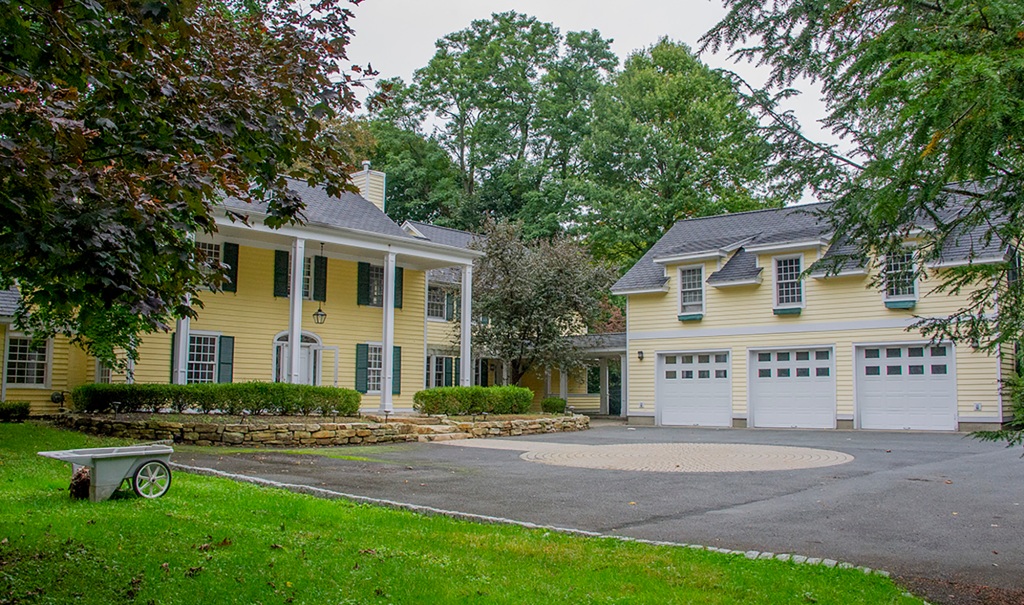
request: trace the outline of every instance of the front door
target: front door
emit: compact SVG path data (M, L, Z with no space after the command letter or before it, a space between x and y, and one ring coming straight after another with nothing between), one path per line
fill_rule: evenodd
M314 338L304 334L300 343L299 368L299 384L320 385L320 361L322 348ZM290 345L286 334L277 339L275 346L276 350L275 369L275 380L279 382L288 382L291 358L290 351Z

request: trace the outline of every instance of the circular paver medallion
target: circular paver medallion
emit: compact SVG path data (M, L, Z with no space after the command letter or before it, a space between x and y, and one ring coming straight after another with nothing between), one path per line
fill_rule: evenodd
M533 449L522 454L521 459L545 464L581 468L634 471L698 473L791 470L826 467L851 462L855 457L841 452L810 448L766 445L706 443L655 443L651 444L626 444L593 446L562 444Z

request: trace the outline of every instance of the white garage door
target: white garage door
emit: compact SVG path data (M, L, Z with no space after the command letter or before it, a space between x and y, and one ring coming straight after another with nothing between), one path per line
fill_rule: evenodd
M660 355L659 362L656 406L661 424L683 426L732 426L731 391L731 372L729 352L710 352Z
M835 428L836 391L833 352L831 348L800 348L751 352L750 411L752 426L786 428Z
M932 345L924 343L911 345L893 345L861 346L856 349L857 400L861 429L953 430L957 429L956 404L956 382L953 363L954 348L948 344Z

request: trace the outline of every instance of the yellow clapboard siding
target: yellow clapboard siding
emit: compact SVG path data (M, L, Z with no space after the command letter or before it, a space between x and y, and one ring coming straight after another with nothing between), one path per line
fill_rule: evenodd
M205 293L199 297L204 305L198 311L199 317L191 322L190 331L214 333L235 338L233 381L238 382L255 380L268 381L273 380L274 342L277 335L288 330L289 302L287 298L273 296L273 250L240 245L237 292ZM338 387L355 388L355 356L357 344L382 342L383 310L379 307L359 306L356 299L358 262L328 258L327 296L322 308L329 315L324 325L316 325L311 317L318 307L317 301L303 301L303 330L319 337L325 347L338 346ZM393 398L395 407L411 408L413 395L423 385L423 320L425 300L425 272L403 269L403 307L395 310L394 343L402 349L401 393ZM140 358L136 368L136 381L166 383L170 378L171 334L153 334L145 336L140 347ZM332 384L334 377L333 352L323 351L322 384ZM363 407L373 407L379 404L379 394L364 394Z
M758 264L763 267L761 284L718 289L707 284L704 317L699 321L679 322L678 267L668 267L668 292L629 296L628 316L630 337L628 357L629 414L654 415L654 366L658 352L710 350L731 351L733 382L733 412L738 418L747 416L747 362L750 347L835 346L837 413L840 418L851 418L854 413L853 349L855 343L925 342L919 332L904 330L918 316L945 316L965 305L967 293L954 296L932 292L937 280L934 275L918 285L919 299L914 310L886 309L882 295L865 275L803 280L805 305L800 315L774 316L773 256L761 255ZM956 351L957 392L960 420L992 418L1000 410L999 379L1002 371L999 357L972 350L970 346L957 346ZM817 251L805 252L804 269L817 259ZM705 278L718 269L718 262L705 262ZM638 361L637 352L643 350L646 359ZM976 402L982 405L982 411L974 411ZM875 326L856 326L857 322Z

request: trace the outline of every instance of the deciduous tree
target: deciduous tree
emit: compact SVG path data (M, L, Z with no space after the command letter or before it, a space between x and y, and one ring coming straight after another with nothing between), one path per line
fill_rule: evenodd
M628 57L624 67L597 96L592 125L583 147L586 161L575 189L581 200L577 221L593 254L627 268L645 253L675 222L687 218L754 209L777 204L772 177L774 149L762 135L757 119L744 105L732 82L699 61L687 46L665 39Z

